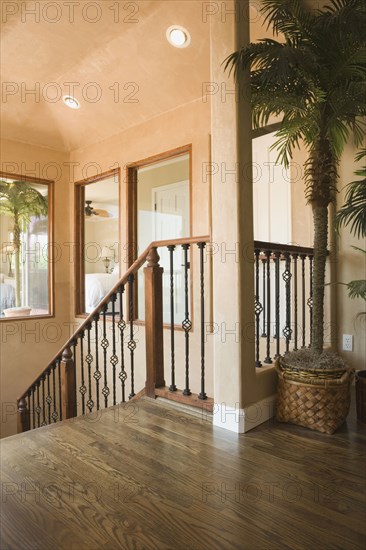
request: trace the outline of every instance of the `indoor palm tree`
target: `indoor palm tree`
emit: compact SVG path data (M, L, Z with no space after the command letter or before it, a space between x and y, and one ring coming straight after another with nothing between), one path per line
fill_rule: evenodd
M256 43L252 43L229 56L226 60L226 68L233 70L236 77L240 71L251 71L251 96L254 126L259 127L267 124L271 116L281 117L281 125L275 146L279 152L278 159L288 166L295 147L304 146L308 154L305 169L306 197L312 208L314 227L313 310L312 349L316 354L323 351L324 295L328 224L328 206L335 198L338 175L338 164L345 144L352 138L357 146L363 138L363 125L360 117L366 114L366 52L365 48L366 4L363 0L330 0L324 8L314 10L305 0L262 0L262 12L268 25L280 39L263 39Z
M39 191L26 182L22 181L8 181L0 180L0 213L9 216L13 218L13 244L15 263L16 306L21 306L20 289L20 263L21 233L29 222L31 217L39 218L47 215L48 207L48 200Z

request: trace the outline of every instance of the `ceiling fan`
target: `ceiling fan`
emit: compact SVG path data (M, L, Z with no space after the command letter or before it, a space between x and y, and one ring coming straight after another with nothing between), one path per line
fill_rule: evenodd
M111 217L110 213L106 210L100 209L94 209L91 205L93 201L89 200L86 200L85 203L86 204L85 209L85 216L88 217L96 216L107 217Z

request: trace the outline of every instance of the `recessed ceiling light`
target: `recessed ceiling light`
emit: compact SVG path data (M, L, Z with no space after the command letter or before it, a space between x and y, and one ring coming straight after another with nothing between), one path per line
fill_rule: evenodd
M173 25L167 29L166 34L167 39L169 43L173 46L177 48L184 48L188 46L191 42L191 38L189 33L184 27L177 25Z
M80 104L79 103L74 97L70 96L64 96L63 99L63 103L64 101L65 105L72 109L78 109L80 108Z

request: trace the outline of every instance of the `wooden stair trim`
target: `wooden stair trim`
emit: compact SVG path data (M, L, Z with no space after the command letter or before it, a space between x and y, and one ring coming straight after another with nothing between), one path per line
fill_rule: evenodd
M189 396L183 395L183 391L178 390L171 392L167 386L159 388L155 388L155 396L180 403L199 409L204 410L211 413L213 412L214 402L213 398L208 398L204 400L199 399L199 395L193 393Z
M146 388L145 387L141 390L130 399L128 400L130 401L126 401L126 403L136 400L144 396L145 396L146 392Z

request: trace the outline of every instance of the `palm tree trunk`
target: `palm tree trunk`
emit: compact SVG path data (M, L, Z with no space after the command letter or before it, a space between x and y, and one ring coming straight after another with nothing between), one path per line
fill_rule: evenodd
M21 306L21 285L20 276L21 278L20 269L20 228L18 216L16 212L14 214L14 224L13 231L14 235L13 237L15 264L15 285L16 305L17 307Z
M313 303L312 314L313 318L312 331L312 349L320 354L323 350L324 340L324 291L325 273L327 253L328 231L328 210L326 206L313 204L314 241L314 254L313 277Z

